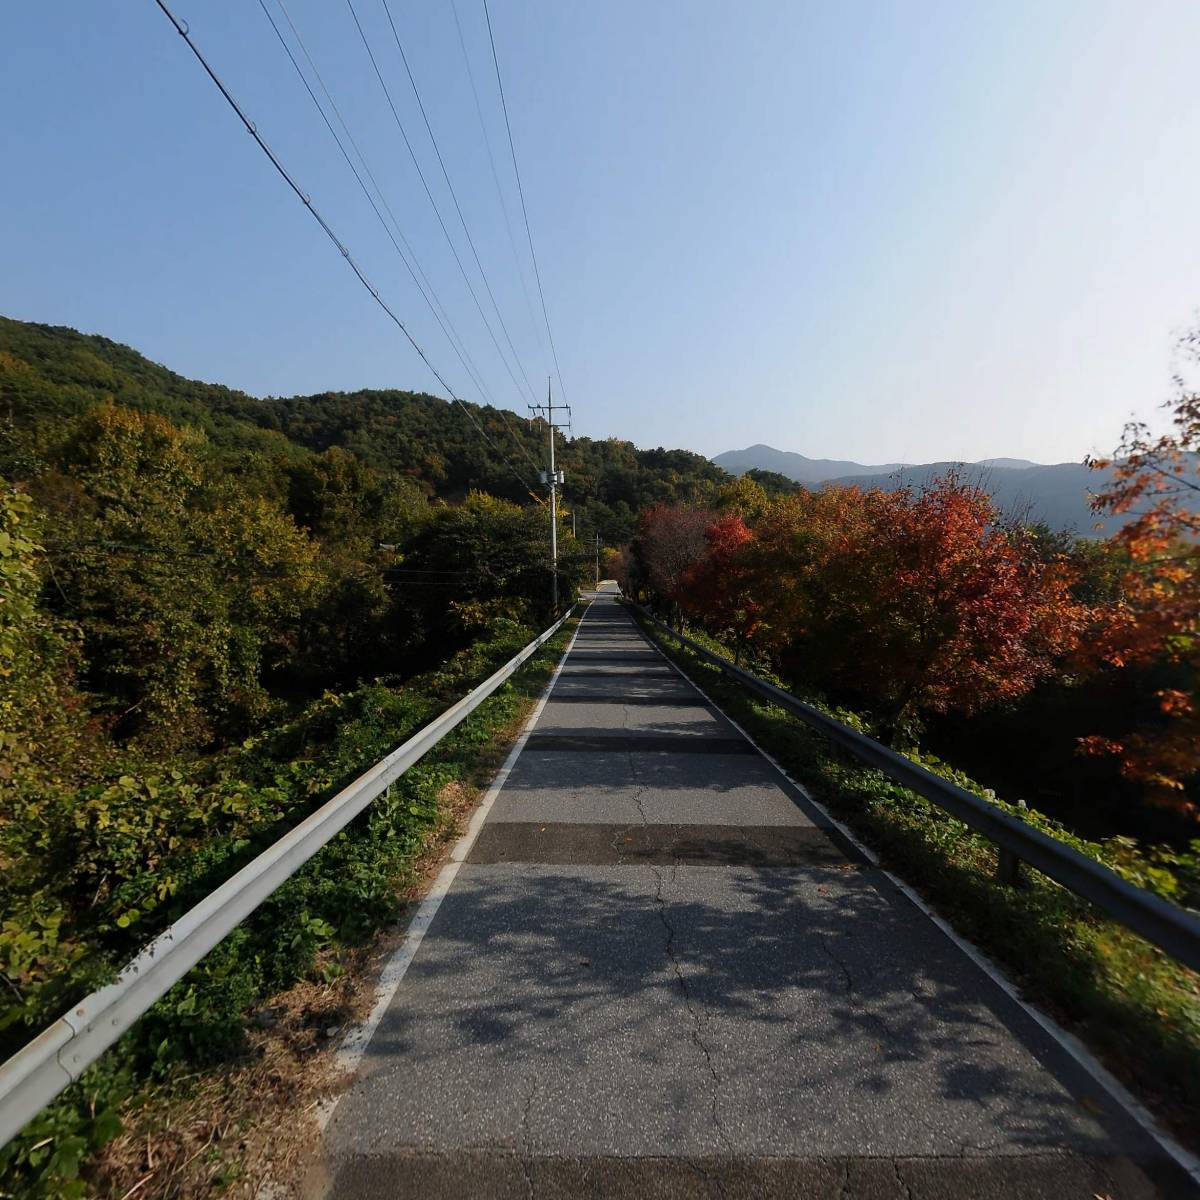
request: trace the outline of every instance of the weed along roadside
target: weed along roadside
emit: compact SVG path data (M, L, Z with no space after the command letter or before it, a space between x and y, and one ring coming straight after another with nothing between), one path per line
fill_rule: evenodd
M222 1187L232 1194L253 1194L268 1169L277 1176L306 1146L307 1113L333 1083L333 1050L343 1030L362 1014L373 976L413 901L500 763L552 673L576 622L572 617L506 681L335 836L161 998L114 1046L0 1151L0 1194L27 1197L102 1195L184 1196ZM183 884L140 930L142 943L309 813L322 800L404 741L526 646L536 631L500 620L489 638L451 658L440 669L396 687L379 682L321 701L297 720L243 747L233 762L244 790L273 788L274 809L259 826L230 826L179 851L169 868ZM127 922L115 950L102 929L93 930L89 962L71 977L76 996L115 972L133 939ZM59 992L34 1028L6 1028L6 1044L20 1045L52 1019Z
M1036 871L1024 871L1020 887L1005 886L998 878L995 846L930 802L856 760L780 708L748 692L711 663L667 637L631 609L647 636L821 803L879 855L882 865L913 886L957 931L996 960L1029 998L1083 1040L1186 1146L1200 1147L1200 977ZM1178 901L1182 885L1167 863L1116 838L1110 844L1085 841L1036 811L1021 809L1021 818L1141 886ZM1014 811L960 772L935 759L909 756L961 787ZM721 656L733 658L727 647L703 633L689 629L689 636ZM856 714L825 709L839 720L862 729ZM757 664L751 670L772 682L785 686Z

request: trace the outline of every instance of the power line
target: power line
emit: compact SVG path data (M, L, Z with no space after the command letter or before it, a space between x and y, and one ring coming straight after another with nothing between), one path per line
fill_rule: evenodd
M503 217L508 239L530 322L540 352L544 355L544 347L541 340L539 326L535 316L516 242L516 238L501 184L476 82L465 40L456 0L450 0L459 42L489 163L490 169Z
M218 563L226 563L232 559L255 558L245 552L225 552L215 547L201 548L192 548L176 545L154 545L138 542L127 542L106 538L76 538L69 541L51 539L46 546L58 550L86 550L97 549L112 553L128 553L194 559ZM428 569L409 567L402 564L388 563L374 569L419 574L428 574L444 576L465 576L471 574L470 570L448 568Z
M391 573L397 573L408 576L432 576L443 582L450 582L461 581L466 578L472 577L476 572L468 569L434 569L412 568L399 564L382 564L379 569Z
M394 119L441 229L475 305L503 364L517 392L521 395L521 387L488 319L443 218L425 176L365 32L359 19L352 0L346 0L350 12L377 79L382 89Z
M237 578L242 581L300 578L311 580L321 578L321 572L315 564L301 565L256 566L257 560L241 555L226 555L216 551L200 551L171 547L161 547L124 543L99 539L85 539L73 542L49 541L44 548L48 556L60 555L67 558L86 559L98 556L113 557L141 556L151 558L151 565L178 572L181 568L170 560L186 559L193 560L199 565L228 568L231 558L237 561ZM346 573L352 578L365 579L377 571L369 569L363 571Z
M388 0L381 0L416 101L465 236L509 348L532 399L533 390L520 358L516 350L475 245L430 122L391 12Z
M391 220L395 235L384 219L317 98L291 50L266 6L265 0L258 2L305 88L338 146L382 226L469 376L478 388L483 398L495 407L496 403L451 319L439 299L415 252L403 233L392 209L357 141L353 135L282 0L276 2L330 107ZM421 278L415 278L414 265ZM396 243L396 234L404 248Z
M515 347L474 242L429 119L397 29L387 0L381 0L416 101L465 236L512 356L531 396L533 391L519 354ZM510 423L506 414L500 409L501 418L510 435L532 466L537 470L538 464ZM520 285L524 288L523 278Z
M497 412L514 442L536 471L538 464L511 425L504 410L497 403L436 292L411 245L405 237L384 192L325 82L283 0L276 2L329 105L386 211L408 255L401 249L360 176L292 52L263 0L258 1L300 79L389 238L463 366L483 397ZM418 281L413 271L413 264L422 279Z
M397 225L397 230L408 251L407 256L393 234L345 147L312 89L300 66L266 5L265 0L259 0L259 5L270 24L276 36L288 57L300 80L334 140L363 193L413 281L425 300L440 327L458 356L469 376L486 399L491 399L481 379L468 363L464 350L459 347L447 326L449 322L448 315L445 322L424 288L409 260L408 254L415 258L412 249ZM280 7L291 24L290 19L281 2ZM326 88L325 95L332 105L332 100ZM383 194L375 183L376 189L383 201ZM316 74L316 69L309 56L309 62ZM355 148L361 160L362 156L355 144ZM318 82L325 88L318 74ZM366 169L365 159L363 161L364 169ZM296 32L294 24L292 33ZM350 136L347 128L347 136ZM395 219L393 214L393 224Z
M552 355L562 394L565 402L567 396L551 328L530 227L526 204L507 107L487 0L482 0L487 25L493 60L512 160L538 292Z
M338 249L355 275L381 308L403 334L422 361L452 399L457 402L483 440L505 463L530 496L540 501L505 454L501 453L466 405L437 370L408 330L361 269L347 248L269 146L190 37L188 26L180 21L163 0L154 1L178 32L206 73L278 173L304 205L330 240Z
M178 572L180 568L170 560L189 559L210 567L229 567L231 557L238 561L237 578L244 581L300 578L309 581L326 578L316 564L265 566L257 566L256 561L243 555L226 555L214 549L202 550L121 542L105 539L81 539L71 542L49 541L44 548L48 556L59 555L68 558L89 558L98 554L107 557L149 557L151 565ZM390 564L373 565L364 562L357 570L342 572L347 577L363 581L379 575L384 583L413 587L464 588L478 582L479 570L425 570Z

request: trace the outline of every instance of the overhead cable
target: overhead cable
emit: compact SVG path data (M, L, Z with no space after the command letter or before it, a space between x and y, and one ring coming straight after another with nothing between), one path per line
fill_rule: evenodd
M514 172L516 179L534 274L551 351L563 398L567 399L566 391L553 337L535 250L533 242L523 186L522 184L502 80L487 0L482 0L488 31L495 71L506 128Z
M427 113L418 87L393 18L388 0L381 0L398 50L437 160L464 233L508 346L525 382L529 397L533 398L533 388L512 340L471 234Z
M525 395L489 321L431 190L371 45L354 6L353 0L345 0L363 45L403 141L445 238L481 319L502 362L518 394Z
M465 369L484 399L494 407L498 407L464 342L437 295L415 252L402 231L388 200L306 46L300 33L282 0L276 2L332 111L391 221L389 227L325 112L264 0L259 0L259 4L301 81L342 153L368 201L405 266Z
M419 357L446 392L460 407L489 448L503 460L513 474L532 497L532 490L508 458L496 446L483 427L433 364L404 324L370 281L347 248L267 143L191 38L188 26L179 20L163 0L154 1L178 32L206 73L278 173L308 210L332 243L336 246L351 269L379 306L403 334Z
M454 18L458 39L493 180L503 217L509 243L531 327L540 352L545 354L540 328L535 316L518 249L508 206L505 200L479 93L467 48L456 0L451 0L451 7Z

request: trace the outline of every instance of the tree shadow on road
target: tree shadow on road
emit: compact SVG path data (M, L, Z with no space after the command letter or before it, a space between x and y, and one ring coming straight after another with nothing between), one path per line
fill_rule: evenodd
M553 1078L555 1089L593 1089L600 1105L620 1081L669 1108L707 1105L751 1148L790 1136L799 1147L875 1144L885 1153L954 1154L1072 1150L1090 1154L1147 1148L1142 1139L1052 1041L933 925L872 870L846 869L580 868L510 865L463 868L371 1047L370 1071L401 1074L414 1099L409 1119L422 1126L429 1108L496 1105L496 1097ZM489 1125L516 1137L514 1122L492 1112Z

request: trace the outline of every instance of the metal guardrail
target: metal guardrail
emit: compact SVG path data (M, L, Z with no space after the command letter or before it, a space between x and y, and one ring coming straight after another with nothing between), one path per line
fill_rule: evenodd
M188 971L342 829L505 682L565 623L573 608L480 685L342 790L161 933L122 970L116 981L86 997L0 1066L0 1147L7 1143L25 1124L84 1071Z
M1172 958L1195 971L1200 971L1200 918L1146 890L1133 885L1103 865L975 795L942 778L881 743L845 725L789 693L757 677L658 620L639 604L626 601L650 622L751 691L776 704L894 780L925 798L998 845L1001 877L1014 878L1017 863L1023 861L1095 906L1109 917L1153 944Z

